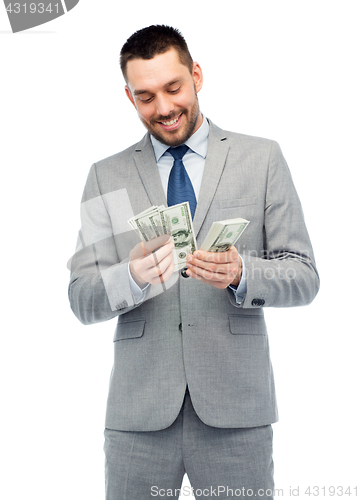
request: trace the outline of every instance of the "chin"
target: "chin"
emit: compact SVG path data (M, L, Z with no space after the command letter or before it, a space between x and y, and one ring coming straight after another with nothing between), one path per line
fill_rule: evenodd
M178 146L182 144L187 141L194 131L194 126L189 131L189 127L185 127L185 130L178 130L174 131L174 133L155 130L148 128L149 132L158 140L164 144L173 147Z
M151 127L147 126L146 128L147 128L150 134L154 136L157 140L166 145L174 147L179 145L186 141L189 137L184 134L180 134L182 135L177 134L165 133L162 131L155 130Z
M168 132L163 130L160 126L157 126L156 121L154 124L146 122L142 117L141 119L142 123L153 136L159 141L164 144L168 146L175 147L180 145L187 141L191 136L194 132L196 125L198 114L198 108L197 107L197 113L191 114L190 115L186 109L182 110L183 118L184 122L179 130L177 129L173 131Z
M156 137L159 141L167 145L168 146L175 147L180 145L184 143L188 138L189 137L183 137L179 138L173 137L175 138L169 137Z

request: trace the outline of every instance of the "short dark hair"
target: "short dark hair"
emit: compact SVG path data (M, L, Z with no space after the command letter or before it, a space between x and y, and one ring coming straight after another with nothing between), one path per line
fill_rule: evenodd
M162 25L153 25L137 31L132 35L128 39L122 47L120 55L120 65L125 80L127 81L126 72L126 67L129 60L136 59L151 59L156 55L162 54L173 48L178 52L179 58L181 63L188 67L189 70L192 74L193 64L193 60L188 49L187 43L179 30L170 26Z

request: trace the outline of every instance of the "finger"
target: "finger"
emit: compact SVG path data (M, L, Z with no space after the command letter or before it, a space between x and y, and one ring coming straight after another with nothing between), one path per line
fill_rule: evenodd
M174 269L174 263L173 258L167 258L162 261L162 264L149 270L148 273L147 281L152 284L157 284L162 283L168 280L173 273Z
M187 266L205 270L212 273L228 275L232 274L238 266L233 263L211 263L192 257L187 262Z
M174 271L175 267L174 260L172 259L170 264L169 266L166 270L162 275L164 281L166 281L170 278Z
M205 262L224 263L231 263L237 261L239 257L237 249L233 246L226 252L209 252L201 250L195 251L193 255L196 258Z
M173 254L174 244L171 239L170 242L160 248L156 251L152 252L145 260L144 265L148 265L149 269L153 269L157 268L159 270L160 264L164 269L164 261L169 262L169 259L173 260Z
M172 239L170 239L169 242L161 247L156 251L149 254L145 257L138 257L139 265L139 269L145 270L150 269L157 266L163 259L169 255L172 255L172 253L174 246ZM146 247L146 243L144 246Z
M153 284L158 283L167 278L164 277L165 273L172 265L174 269L173 257L172 254L167 257L163 259L160 263L149 268L144 266L144 259L138 259L130 263L130 266L133 277L140 281ZM154 258L154 254L152 254L153 260ZM162 275L162 279L158 278Z
M170 264L166 270L159 276L158 277L153 279L151 284L156 284L165 282L170 278L174 271L174 262L175 261L171 260Z
M164 245L152 253L151 255L155 255L156 258L158 262L160 262L166 257L170 255L173 255L174 243L171 237L170 240Z
M187 262L188 268L192 270L195 274L202 277L207 280L222 281L228 283L228 284L235 280L235 279L239 274L241 269L238 263L226 264L210 264L199 261L200 265L196 265L194 260L192 263Z
M187 264L188 268L196 275L209 281L221 281L226 278L228 275L224 267L220 267L214 264L209 267L204 267L196 266L191 264Z
M152 252L165 245L171 241L171 236L167 234L166 235L162 235L149 241L144 243L144 247L146 252L146 254L150 254Z
M164 282L162 275L162 272L159 266L159 264L156 257L156 253L154 250L153 255L154 259L156 264L157 270L158 275L163 288L163 291L165 291L165 287ZM164 262L164 259L163 260Z
M171 254L168 255L161 261L159 263L156 257L156 253L155 253L151 255L154 259L155 264L152 268L148 269L148 271L149 277L154 278L158 276L161 276L166 271L173 261L173 255Z
M219 289L225 289L230 284L227 282L208 279L194 272L194 269L192 269L188 268L186 272L187 272L188 276L203 282L204 283L212 286Z
M130 253L130 260L134 260L143 257L152 253L156 249L165 245L171 241L171 235L162 235L158 237L151 240L147 242L142 241L133 248Z
M213 262L209 262L199 259L198 259L193 256L188 256L187 261L187 266L191 267L192 266L202 269L207 270L212 272L216 271L216 268L220 265Z

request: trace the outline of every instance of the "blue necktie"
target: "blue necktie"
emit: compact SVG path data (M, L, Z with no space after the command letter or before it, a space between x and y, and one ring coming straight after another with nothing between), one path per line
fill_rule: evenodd
M168 150L174 158L174 162L170 174L168 182L167 197L168 206L176 205L183 202L188 201L190 206L192 218L193 220L197 202L193 186L184 166L182 159L189 148L185 145L181 145L177 147L170 147Z

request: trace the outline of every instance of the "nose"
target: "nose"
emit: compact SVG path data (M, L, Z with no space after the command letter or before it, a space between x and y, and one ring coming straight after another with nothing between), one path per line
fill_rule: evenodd
M174 110L174 106L170 97L171 96L163 95L164 94L157 96L157 104L156 102L157 108L157 114L161 116L166 117L170 115Z

